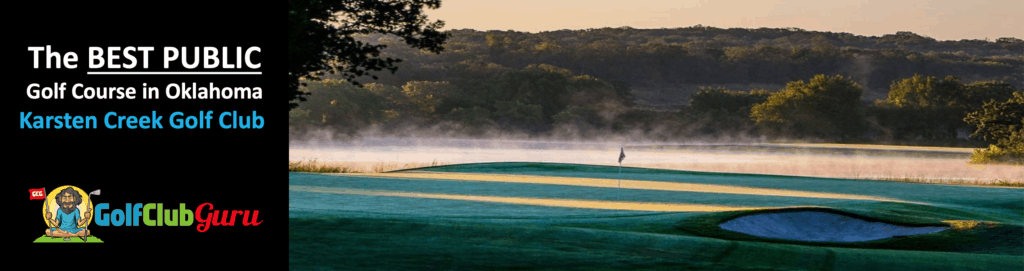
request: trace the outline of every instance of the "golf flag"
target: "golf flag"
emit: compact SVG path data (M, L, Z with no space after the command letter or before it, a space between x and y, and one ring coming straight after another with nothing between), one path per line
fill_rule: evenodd
M624 159L626 157L624 153L624 149L622 148L620 148L620 155L618 161L621 165L621 163Z
M30 200L38 200L36 199L44 200L46 197L45 188L40 188L38 189L29 189L30 193Z

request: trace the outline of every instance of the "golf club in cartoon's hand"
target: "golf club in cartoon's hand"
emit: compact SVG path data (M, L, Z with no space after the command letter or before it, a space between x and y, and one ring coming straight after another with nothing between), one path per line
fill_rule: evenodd
M46 212L45 216L47 220L50 220L52 218L52 214L48 212Z
M87 212L88 213L84 213L83 216L84 220L88 220L91 216L91 214Z

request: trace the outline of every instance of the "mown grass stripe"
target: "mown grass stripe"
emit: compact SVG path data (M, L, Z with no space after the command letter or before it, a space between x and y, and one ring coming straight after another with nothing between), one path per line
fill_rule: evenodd
M309 186L290 185L289 189L295 191L357 195L437 199L485 202L557 207L614 210L669 212L713 212L768 209L776 209L782 207L758 207L691 204L663 203L637 202L611 201L580 200L568 199L510 197L469 195L439 194L368 190L331 187Z
M913 202L874 196L816 192L736 186L686 183L649 181L604 179L596 178L564 177L521 175L497 174L424 172L393 172L391 173L378 173L344 174L340 176L354 176L384 178L393 178L427 180L449 180L466 181L544 184L631 189L729 194L811 198L863 200L920 204L927 205L927 203Z

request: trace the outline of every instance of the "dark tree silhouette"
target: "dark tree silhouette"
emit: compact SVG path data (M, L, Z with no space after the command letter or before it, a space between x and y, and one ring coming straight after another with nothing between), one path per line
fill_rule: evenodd
M963 121L977 125L978 129L970 136L996 142L984 150L976 150L970 161L977 163L1000 162L1013 164L1024 165L1024 91L1017 91L1012 94L1013 98L1003 101L991 100L985 103L980 110L969 113Z
M381 57L381 52L388 46L381 44L372 44L355 39L352 35L385 34L397 36L411 47L439 54L443 49L442 45L449 35L438 30L444 26L443 21L429 21L424 13L425 8L435 9L440 7L441 0L289 0L289 48L288 57L289 93L290 109L299 106L294 100L305 101L304 93L299 90L301 78L317 80L326 72L334 73L356 85L360 85L355 79L362 76L377 78L371 71L390 70L393 74L397 69L396 65L401 59Z
M970 136L988 141L997 141L1004 146L1009 145L1007 140L1016 137L1020 137L1024 136L1024 91L1017 91L1012 94L1014 97L1004 101L992 100L984 104L980 110L968 113L964 120L966 122L977 125L978 129Z

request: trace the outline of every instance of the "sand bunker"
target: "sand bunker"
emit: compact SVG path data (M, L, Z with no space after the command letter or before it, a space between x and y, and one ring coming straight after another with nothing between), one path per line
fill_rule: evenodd
M882 222L872 222L849 216L820 211L800 211L792 212L761 213L742 216L732 219L720 224L721 229L762 237L803 241L826 242L852 242L876 240L900 236L918 235L938 232L948 229L948 227L934 226L925 226L921 227L896 225Z

